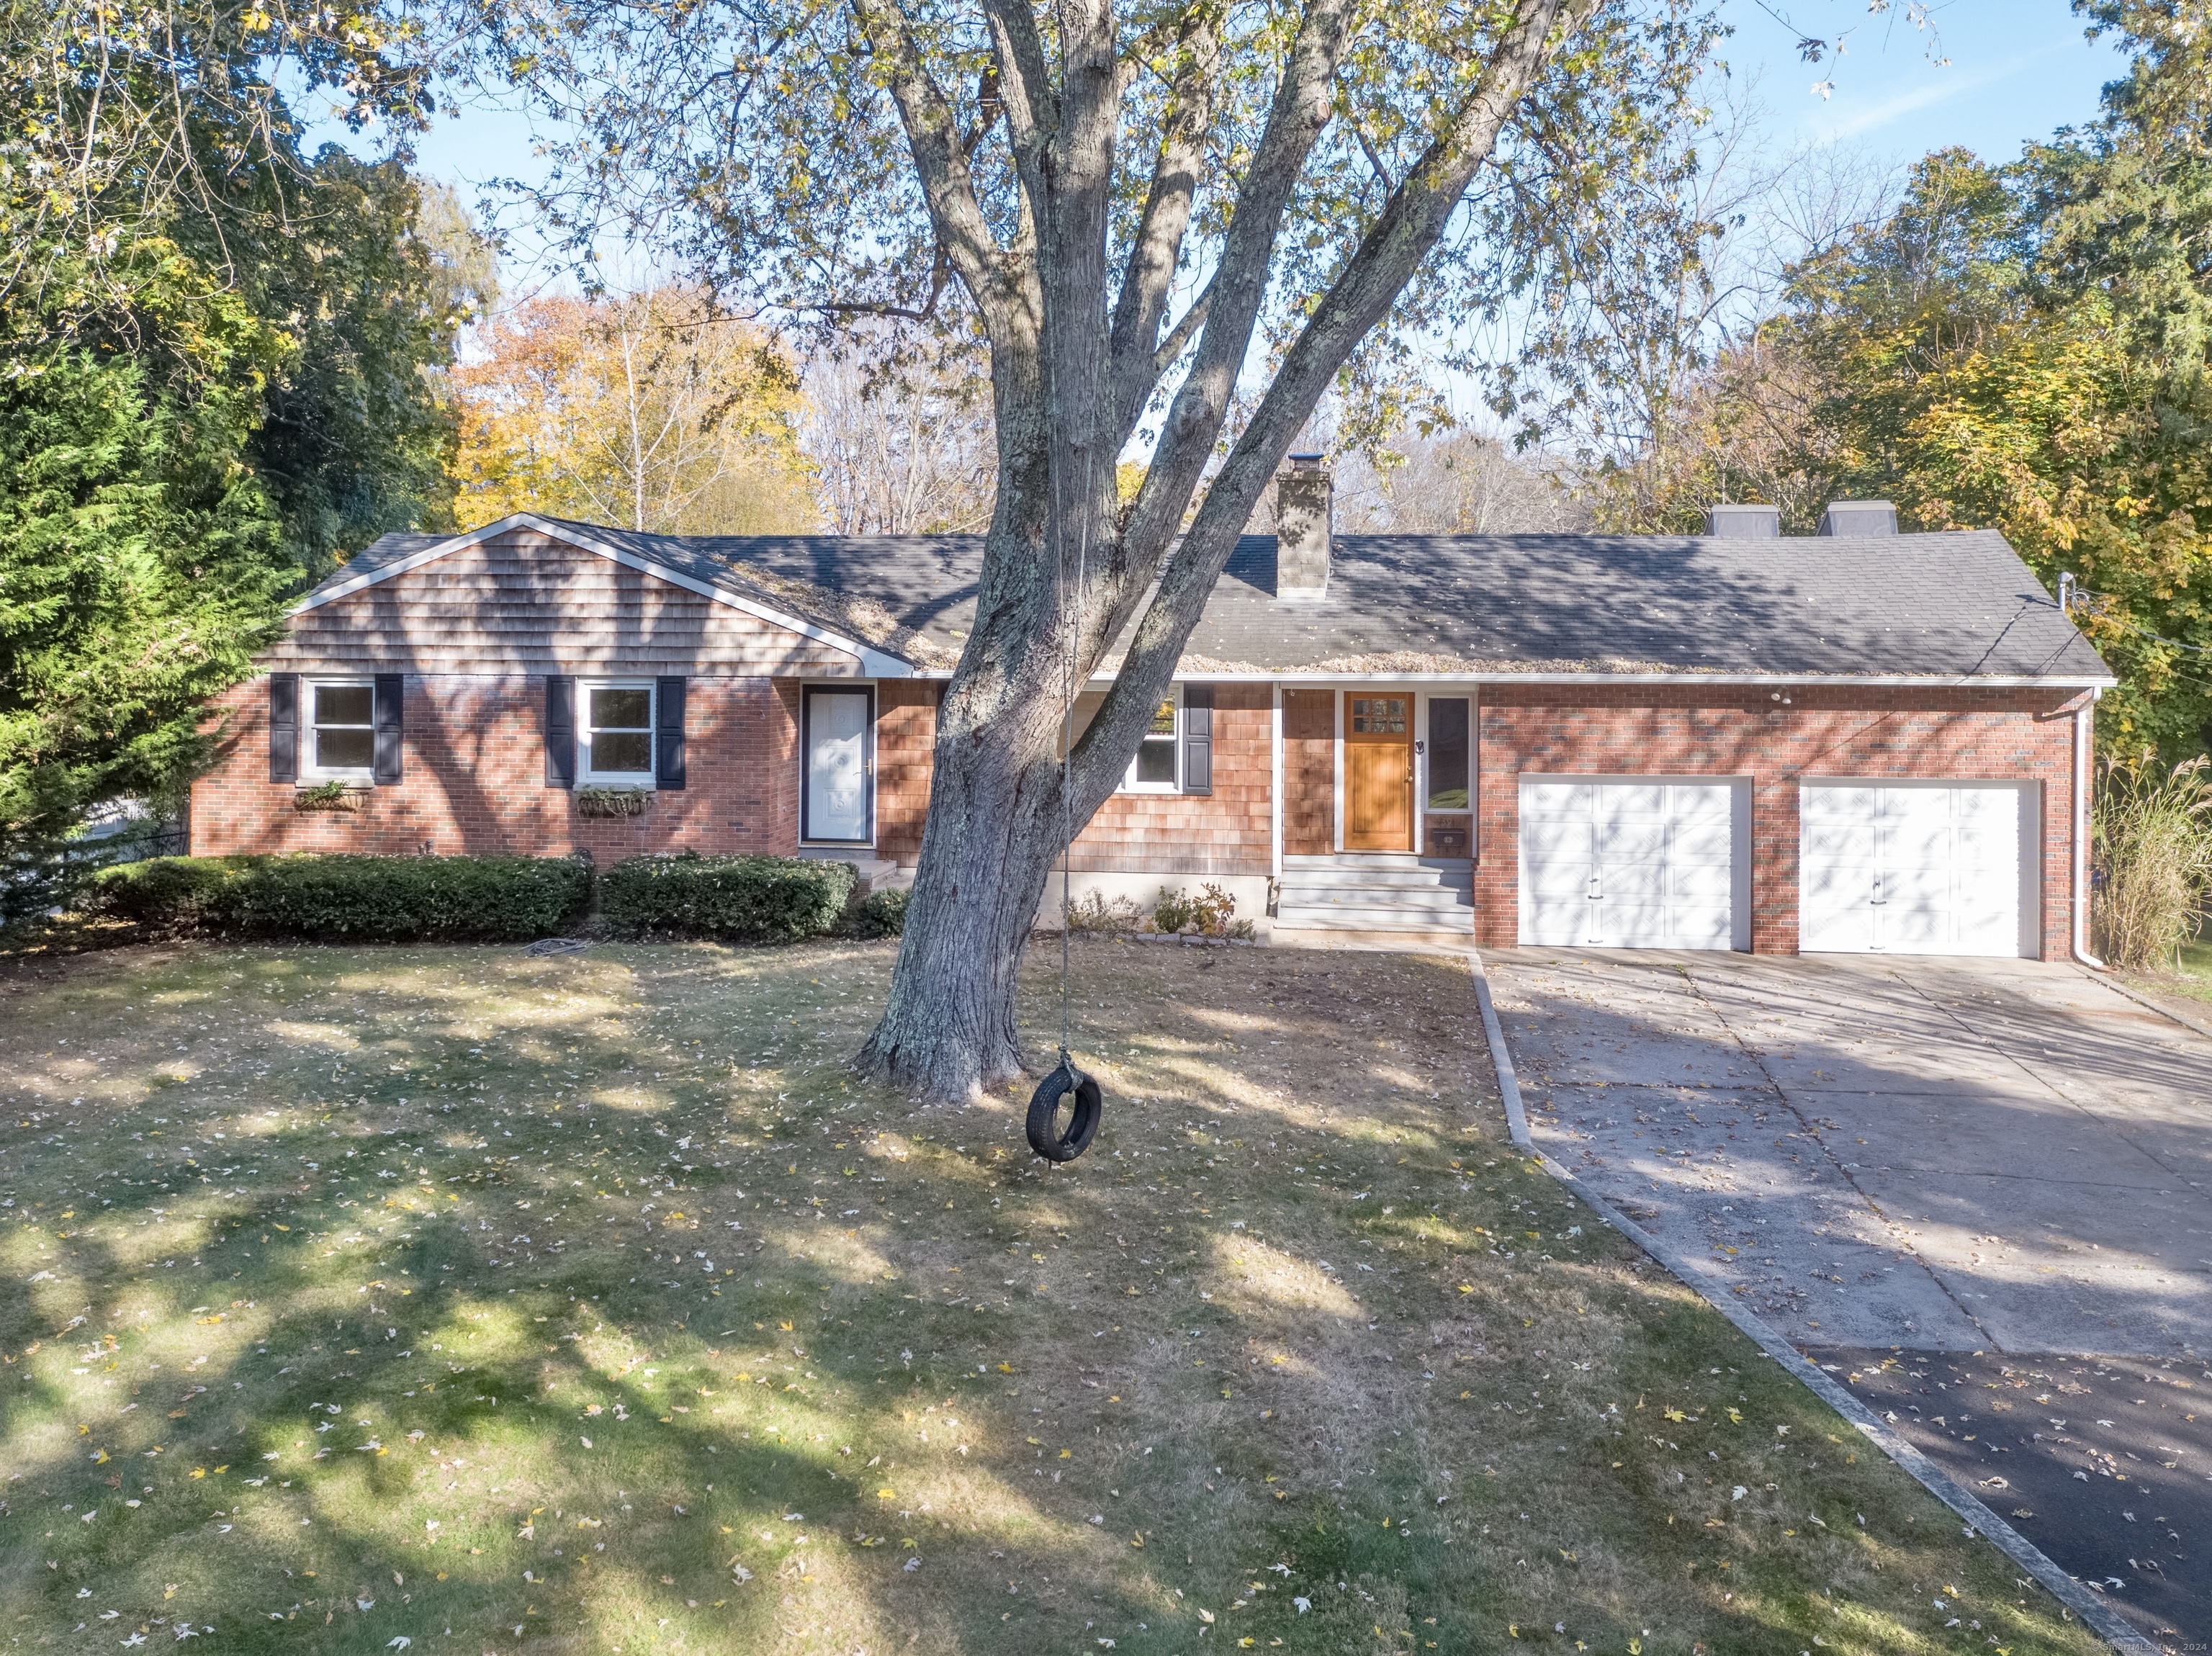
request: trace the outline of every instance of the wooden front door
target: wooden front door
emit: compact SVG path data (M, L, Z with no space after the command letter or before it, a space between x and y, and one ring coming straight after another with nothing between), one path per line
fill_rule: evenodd
M1407 852L1413 848L1413 702L1410 695L1372 695L1347 694L1344 729L1346 762L1345 849Z

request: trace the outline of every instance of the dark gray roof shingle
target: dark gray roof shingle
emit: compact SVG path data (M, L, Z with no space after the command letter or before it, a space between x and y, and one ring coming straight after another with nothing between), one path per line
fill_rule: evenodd
M1788 537L1770 540L1578 535L1462 537L1339 536L1328 593L1319 600L1275 597L1273 537L1243 537L1187 646L1187 665L1200 670L1339 670L1875 675L2105 681L2111 672L1999 533L1978 531L1868 537ZM592 539L731 591L793 597L792 582L885 612L940 652L958 651L972 625L983 545L981 537L665 537L579 525ZM351 579L437 543L437 536L389 535L350 561L331 580Z

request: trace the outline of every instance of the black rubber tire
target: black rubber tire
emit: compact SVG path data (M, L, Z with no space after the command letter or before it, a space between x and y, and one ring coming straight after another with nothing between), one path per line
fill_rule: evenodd
M1094 1140L1101 1122L1103 1098L1097 1080L1065 1060L1046 1077L1032 1096L1026 1118L1026 1137L1034 1152L1054 1163L1070 1162L1083 1154ZM1063 1100L1073 1095L1072 1115L1064 1131L1055 1131Z

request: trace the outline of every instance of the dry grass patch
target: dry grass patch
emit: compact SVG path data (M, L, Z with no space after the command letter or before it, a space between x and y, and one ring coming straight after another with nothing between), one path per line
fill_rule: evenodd
M545 961L507 949L168 949L33 965L0 986L0 1260L17 1287L0 1307L0 1617L25 1647L98 1648L196 1635L240 1651L1014 1653L1386 1652L2087 1652L2095 1642L1680 1286L1662 1277L1505 1145L1464 968L1451 960L1085 943L1078 943L1076 1048L1109 1087L1106 1127L1081 1162L1048 1171L1022 1144L1018 1095L966 1109L914 1113L844 1070L884 992L891 946L605 948ZM1033 979L1038 1052L1057 1024L1054 981Z

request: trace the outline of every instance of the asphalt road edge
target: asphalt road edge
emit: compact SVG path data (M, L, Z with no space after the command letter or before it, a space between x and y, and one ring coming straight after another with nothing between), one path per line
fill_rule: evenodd
M1969 1533L1985 1537L2116 1649L2132 1656L2162 1656L2160 1647L2131 1627L2002 1519L1888 1426L1846 1388L1834 1381L1747 1309L1708 1290L1696 1265L1671 1243L1643 1230L1567 1168L1538 1149L1531 1137L1511 1059L1479 952L1470 949L1467 955L1512 1142L1611 1228L1627 1237L1717 1310L1923 1487L1966 1521Z

